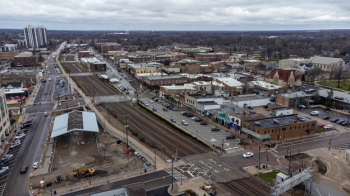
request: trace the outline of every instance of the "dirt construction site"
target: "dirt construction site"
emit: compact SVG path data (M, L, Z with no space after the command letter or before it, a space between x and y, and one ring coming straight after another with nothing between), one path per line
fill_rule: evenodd
M122 143L118 145L116 143L117 138L100 129L100 131L97 135L98 139L98 143L96 143L96 137L95 133L87 132L74 132L57 137L55 150L51 173L30 178L30 183L34 185L39 185L40 180L44 178L46 183L51 182L55 188L62 187L68 184L91 180L87 177L78 179L73 177L73 172L68 176L69 173L72 168L83 167L87 169L94 168L94 175L90 177L93 179L123 172L134 171L142 167L143 161L132 153L128 154L125 154L126 144ZM62 183L55 183L55 179L60 174L62 178ZM32 186L34 189L39 187ZM107 149L103 151L105 147Z

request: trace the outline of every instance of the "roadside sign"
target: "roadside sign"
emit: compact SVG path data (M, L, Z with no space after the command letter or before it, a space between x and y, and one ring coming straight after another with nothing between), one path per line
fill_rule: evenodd
M144 162L143 164L143 167L146 168L147 168L147 166Z

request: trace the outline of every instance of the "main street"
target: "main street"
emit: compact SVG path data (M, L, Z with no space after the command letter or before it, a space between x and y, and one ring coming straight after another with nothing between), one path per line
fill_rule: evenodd
M27 113L29 114L27 119L32 119L32 125L27 129L30 130L26 133L26 137L22 141L21 146L10 150L8 154L14 154L14 158L15 157L11 163L9 172L4 179L0 183L6 183L6 186L4 190L3 195L16 195L20 196L25 195L29 195L29 186L28 181L32 166L35 161L38 161L38 155L40 155L42 151L45 140L51 120L51 117L46 117L43 113L52 111L54 104L52 101L53 87L54 83L54 79L57 73L52 69L49 76L48 74L45 78L52 78L51 82L42 83L38 80L38 85L40 85L39 90L37 93L33 106L25 108L23 112ZM46 64L50 66L54 60L53 56L57 55L55 51L48 58ZM28 171L24 174L20 174L20 171L23 166L28 166ZM63 49L62 44L58 50Z

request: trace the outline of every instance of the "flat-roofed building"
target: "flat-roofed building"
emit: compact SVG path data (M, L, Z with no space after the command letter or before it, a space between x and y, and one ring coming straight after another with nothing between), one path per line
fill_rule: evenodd
M283 59L279 61L279 68L283 69L292 68L299 68L300 64L303 64L308 62L308 59Z
M163 76L165 75L161 76L147 76L143 77L143 82L147 88L157 90L159 90L159 86L164 85L168 85L168 86L173 84L177 85L181 85L189 82L187 78L187 77L182 76L178 75Z
M19 51L14 51L10 52L0 52L0 60L11 60L11 59L13 60L15 56L19 55L20 54Z
M230 54L228 53L195 53L194 56L197 59L195 60L206 61L213 62L227 60L230 58Z
M268 97L263 96L254 94L244 94L246 95L242 95L234 96L233 99L233 103L238 106L242 108L250 107L254 107L267 105L267 104L271 102L269 101Z
M253 139L263 141L261 142L272 141L278 141L288 139L288 138L299 137L310 134L315 132L316 126L317 121L305 117L299 116L296 114L292 114L290 115L286 115L268 118L259 119L243 121L240 133L244 134Z
M184 93L191 92L196 90L194 85L192 84L186 84L182 85L176 85L160 86L159 91L159 96L162 97L169 99L169 97L174 97L174 95L180 93Z
M254 85L255 91L257 91L260 95L265 96L270 96L276 94L282 93L283 89L283 87L263 81L251 81L250 83Z
M34 67L38 66L38 57L32 54L32 52L23 52L18 55L14 56L14 62L15 66L20 67Z

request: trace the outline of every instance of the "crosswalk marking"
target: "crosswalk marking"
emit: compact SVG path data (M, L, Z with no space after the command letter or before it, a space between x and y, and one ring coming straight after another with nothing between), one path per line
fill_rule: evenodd
M275 157L278 158L279 156L273 152L271 151L267 151Z

